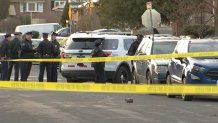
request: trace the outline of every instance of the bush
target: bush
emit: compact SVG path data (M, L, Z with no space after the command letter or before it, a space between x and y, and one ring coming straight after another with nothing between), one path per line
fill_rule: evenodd
M37 31L32 31L33 35L32 39L33 38L39 38L39 32Z
M207 25L187 25L189 26L184 26L183 33L186 35L190 35L195 38L205 38L203 37L214 35L215 31L215 28L211 26Z

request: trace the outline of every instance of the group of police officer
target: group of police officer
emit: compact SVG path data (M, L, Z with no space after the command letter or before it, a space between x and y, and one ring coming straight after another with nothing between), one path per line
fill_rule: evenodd
M34 48L32 44L32 38L33 34L34 33L30 32L25 33L24 39L22 39L22 33L20 32L16 32L14 33L15 37L11 42L11 34L7 34L5 35L5 39L1 42L0 47L0 56L2 65L1 70L1 80L8 81L10 80L12 69L14 65L15 76L14 74L14 81L18 81L19 77L19 69L20 71L20 81L27 81L28 78L31 70L32 64L32 62L27 59L33 59L34 57L34 53L38 52L41 59L45 59L58 58L60 53L60 45L56 39L57 33L53 32L51 34L51 41L48 40L48 33L43 33L43 41L40 42L38 47ZM57 82L57 69L58 63L48 62L41 62L39 66L40 70L39 71L39 76L38 78L39 82L43 82L44 71L46 68L47 76L47 81L50 82ZM15 61L7 61L9 60L13 59L11 60L20 59L26 59L28 60L26 61L19 62Z

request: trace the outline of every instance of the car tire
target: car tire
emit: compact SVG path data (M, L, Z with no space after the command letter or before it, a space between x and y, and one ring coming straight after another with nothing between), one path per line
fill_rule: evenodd
M171 79L171 75L168 74L167 77L166 81L167 85L171 85L172 84ZM168 93L166 94L168 98L175 98L176 96L177 95L172 95Z
M152 84L152 80L151 73L148 71L146 75L147 83L148 84Z
M183 101L192 101L193 97L194 96L190 95L182 94L181 97ZM182 78L184 79L182 81L185 86L186 83L186 78Z
M114 81L114 82L119 83L128 83L131 73L130 73L129 69L123 66L121 66L116 73L116 75Z

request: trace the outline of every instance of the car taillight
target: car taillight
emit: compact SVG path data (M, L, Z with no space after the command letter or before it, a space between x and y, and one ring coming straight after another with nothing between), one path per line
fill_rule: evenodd
M112 56L112 52L110 51L106 51L104 52L105 56Z
M68 67L75 67L75 65L68 65Z

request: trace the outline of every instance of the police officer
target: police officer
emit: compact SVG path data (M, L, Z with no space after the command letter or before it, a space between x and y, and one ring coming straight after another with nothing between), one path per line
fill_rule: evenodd
M51 41L53 45L54 49L53 58L59 58L60 52L60 45L58 41L56 39L57 33L53 32L52 31L51 37ZM57 68L58 64L59 63L55 62L53 63L52 64L52 82L57 82Z
M7 80L8 78L8 61L4 61L10 59L10 48L11 34L7 34L6 33L5 38L2 42L0 50L1 61L2 65L1 72L1 80Z
M22 39L22 33L20 32L16 32L14 33L15 37L11 42L11 59L18 59L20 54L19 55L20 49L20 43ZM18 81L19 75L19 62L11 61L9 63L8 78L8 80L10 80L12 69L14 65L15 76L14 77L14 81Z
M28 32L25 34L25 38L22 42L21 40L20 47L21 52L20 54L20 58L23 59L30 59L34 58L34 55L35 49L33 49L32 40L32 32ZM32 64L32 62L20 62L20 69L21 77L21 81L27 81L29 75L31 70Z
M48 33L43 33L43 41L39 43L39 46L37 47L37 51L42 59L49 59L53 57L54 49L53 45L48 39ZM51 76L52 78L52 73L51 69L52 67L52 63L48 62L41 62L40 65L39 77L38 78L39 82L43 82L44 71L46 67L47 77L47 82L51 82L52 81Z
M128 55L132 55L131 56L135 55L137 49L143 38L143 35L139 34L137 36L137 40L131 44L131 45L128 51Z
M138 47L143 39L143 35L139 34L137 35L135 36L137 36L137 40L131 44L131 45L128 51L127 55L133 56L134 54L135 56L136 51L138 48ZM134 71L135 70L133 64L133 60L131 60L132 68L132 76ZM133 75L131 79L131 80L133 84Z
M101 83L105 82L105 72L104 70L105 66L105 62L93 62L92 64L92 68L93 66L95 71L96 76L95 81L97 83ZM104 57L106 56L103 51L102 49L103 45L102 41L103 40L99 39L95 41L95 47L92 52L91 55L93 57Z

